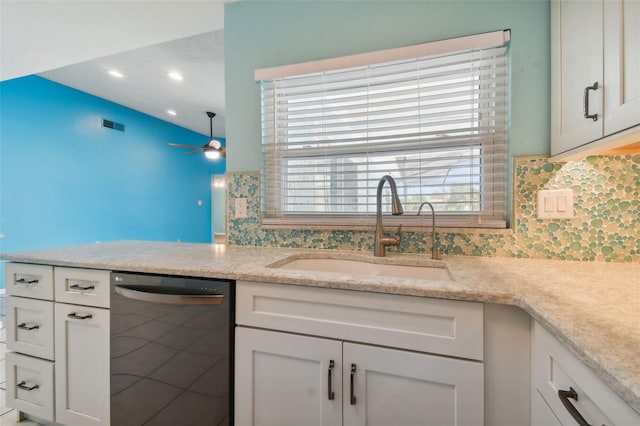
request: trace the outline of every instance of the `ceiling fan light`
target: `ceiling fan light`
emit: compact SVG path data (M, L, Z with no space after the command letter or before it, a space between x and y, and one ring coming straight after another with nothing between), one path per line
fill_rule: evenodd
M211 159L216 159L220 158L220 152L216 150L210 150L204 152L206 158Z
M220 149L222 145L221 142L215 139L211 139L208 143L207 145L212 148L218 150Z

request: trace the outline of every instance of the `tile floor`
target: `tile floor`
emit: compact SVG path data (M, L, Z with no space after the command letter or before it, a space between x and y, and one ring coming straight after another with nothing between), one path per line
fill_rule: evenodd
M4 290L0 290L3 293L0 293L0 426L10 426L14 425L27 426L34 426L38 424L27 420L19 423L17 421L17 413L13 409L6 406L5 368L6 337L5 318L5 312L4 305L5 297Z

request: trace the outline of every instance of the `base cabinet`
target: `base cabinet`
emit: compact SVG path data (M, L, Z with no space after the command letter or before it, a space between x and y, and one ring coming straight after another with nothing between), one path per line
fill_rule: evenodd
M623 426L640 425L640 415L622 400L603 382L539 323L534 321L532 332L532 403L531 426L559 425L570 426L580 424L615 426Z
M109 310L97 306L108 306L109 299L105 290L109 284L109 272L74 268L55 268L51 266L14 263L6 263L5 268L5 280L9 294L7 298L7 348L11 351L6 354L7 389L7 406L17 409L21 418L26 414L39 422L53 422L69 426L110 425L110 319ZM63 283L67 286L65 294L53 291L54 286ZM68 299L75 304L60 302Z
M237 327L235 336L236 340L236 362L235 421L237 426L251 425L260 426L279 426L292 425L325 426L342 424L342 376L340 372L342 364L342 343L338 341L276 332ZM333 398L329 398L329 392L333 392Z
M484 412L483 383L484 373L483 364L479 362L443 357L400 350L383 348L344 342L343 347L343 397L344 425L371 426L381 426L392 425L399 426L482 425L484 421Z
M56 373L55 387L56 391L56 422L68 425L84 426L109 424L110 411L109 400L110 378L109 369L103 367L109 365L109 317L109 310L99 308L55 303L55 325L56 343L55 347Z
M482 425L484 417L483 380L483 363L321 338L278 332L236 327L236 426L295 425L397 425Z

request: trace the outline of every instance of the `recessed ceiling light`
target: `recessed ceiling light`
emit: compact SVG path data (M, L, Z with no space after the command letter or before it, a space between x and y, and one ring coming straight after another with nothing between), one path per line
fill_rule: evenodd
M175 71L172 71L168 73L168 76L172 79L176 81L181 81L183 80L183 76L179 73Z
M125 76L122 73L116 70L109 70L108 73L112 76L118 78L122 78Z
M167 114L174 116L178 115L177 114L175 110L173 110L169 109L168 111L167 109Z

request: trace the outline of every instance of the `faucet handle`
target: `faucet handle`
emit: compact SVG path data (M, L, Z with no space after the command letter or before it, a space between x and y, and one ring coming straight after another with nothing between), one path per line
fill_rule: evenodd
M401 243L402 239L402 224L400 224L397 231L397 246L399 247Z

